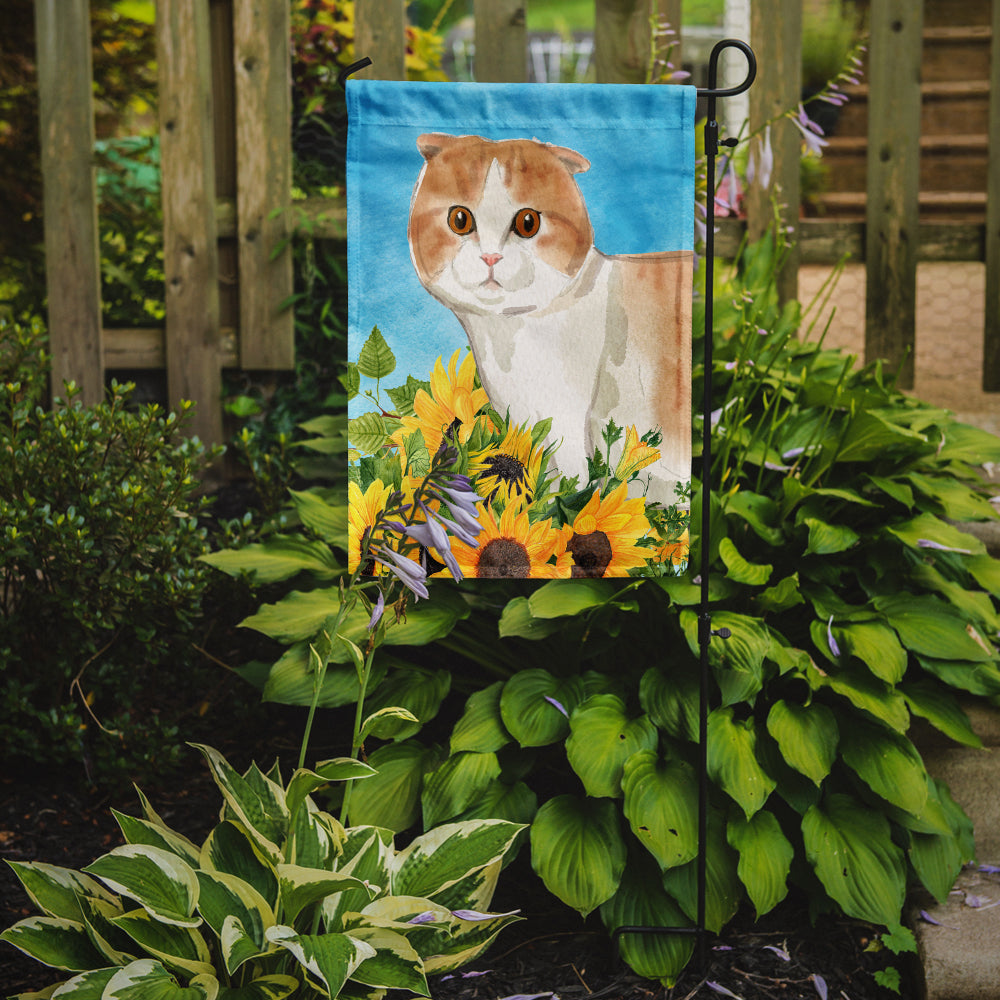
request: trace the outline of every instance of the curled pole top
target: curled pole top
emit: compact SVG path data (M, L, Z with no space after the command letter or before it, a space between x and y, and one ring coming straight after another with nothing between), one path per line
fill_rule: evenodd
M697 95L712 98L735 96L748 90L754 81L757 73L756 57L751 47L746 42L736 39L723 39L715 44L710 55L709 64L709 87L697 89ZM749 65L747 75L743 82L732 88L717 88L718 63L720 55L727 48L736 48L743 52Z

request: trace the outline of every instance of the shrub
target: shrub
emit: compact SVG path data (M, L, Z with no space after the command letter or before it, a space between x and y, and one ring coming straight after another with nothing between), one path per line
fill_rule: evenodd
M184 433L189 404L176 415L152 406L129 408L130 386L113 384L105 402L83 407L74 386L66 385L66 400L42 409L46 357L40 351L41 325L0 323L0 587L0 669L4 674L0 734L6 758L63 763L80 759L97 770L123 768L144 756L174 753L175 733L157 714L157 681L164 682L191 662L184 641L197 623L207 573L196 558L206 550L205 530L197 522L204 503L194 500L198 474L209 456L204 446ZM143 706L133 703L143 693Z

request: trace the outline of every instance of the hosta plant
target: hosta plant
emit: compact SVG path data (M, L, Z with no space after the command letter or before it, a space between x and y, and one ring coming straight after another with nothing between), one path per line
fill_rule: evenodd
M446 824L397 850L390 830L371 826L346 827L317 807L311 795L329 782L369 779L373 768L347 757L299 769L284 784L276 766L266 773L254 765L241 775L215 750L201 746L224 802L220 820L200 846L167 826L141 794L142 819L115 813L126 841L79 872L42 863L10 863L41 915L27 918L4 931L0 938L69 977L43 993L23 995L83 1000L279 1000L285 997L380 998L393 988L428 997L427 975L453 969L476 957L517 914L487 913L502 862L522 827L500 820Z

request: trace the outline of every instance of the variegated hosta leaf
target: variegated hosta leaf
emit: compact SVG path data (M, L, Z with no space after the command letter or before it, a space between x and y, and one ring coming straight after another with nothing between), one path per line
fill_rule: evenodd
M756 754L756 734L752 717L742 721L734 720L732 707L713 709L708 720L708 732L707 763L709 776L742 807L748 818L762 807L767 798L776 786L776 782L765 772L758 762Z
M621 786L623 767L627 759L639 750L654 750L658 741L658 730L647 715L631 720L626 714L624 702L613 694L592 695L572 712L570 723L571 734L566 742L566 754L571 767L581 780L588 796L618 798L622 795Z
M617 807L609 800L562 795L550 799L541 806L532 825L530 834L532 866L552 893L585 916L613 895L618 887L626 863L626 847L620 831Z
M280 859L279 845L286 835L289 817L283 789L258 771L251 769L246 776L239 775L217 751L205 745L193 744L206 757L216 783L228 807L234 815L247 829L266 857L274 864Z
M486 688L476 692L468 698L463 715L454 726L450 743L451 754L461 751L495 752L510 742L511 736L503 725L500 708L500 696L504 685L502 681L498 681Z
M247 984L237 987L223 987L218 996L217 1000L284 1000L295 992L300 985L300 981L292 976L277 974L273 974L260 977Z
M432 898L465 877L500 860L510 848L522 826L501 820L483 820L446 824L418 837L394 858L390 890L395 894L422 896Z
M257 954L266 950L264 931L276 922L272 908L262 896L249 884L234 876L218 872L199 871L197 875L200 885L199 912L221 941L227 920L237 920L243 937L249 938ZM234 965L230 965L231 948L226 950L227 970L231 975L246 958L244 947L240 946L241 959ZM234 935L231 929L230 938Z
M79 900L84 895L103 899L114 904L117 900L97 880L75 870L38 862L8 861L9 865L36 907L46 915L78 921L83 917Z
M197 866L200 852L198 847L187 838L166 827L147 820L135 818L111 809L127 842L131 844L142 844L159 848L176 855L193 867Z
M298 935L290 926L276 925L266 932L269 941L289 951L313 980L322 985L332 997L338 996L341 988L362 962L375 956L375 949L365 942L342 933L332 933L320 935Z
M330 782L371 777L377 773L373 767L353 758L336 758L319 763L313 770L303 768L296 770L289 783L285 795L287 809L290 814L295 814L307 796Z
M363 961L351 975L352 980L369 986L390 989L403 989L425 997L430 996L421 957L403 935L385 928L360 926L350 932L352 938L363 941L375 949L375 955Z
M600 907L601 919L610 933L621 927L647 926L660 927L687 927L692 924L675 901L663 889L655 863L638 855L630 859L617 892ZM626 934L619 937L620 955L635 972L642 976L657 980L671 987L690 959L694 945L694 936L689 934Z
M730 845L739 852L738 874L755 908L758 918L769 911L787 895L787 879L794 854L794 849L783 833L774 814L762 809L749 820L738 816L728 823L727 838Z
M489 909L495 892L501 870L507 858L505 856L482 868L478 869L444 889L434 894L435 901L452 910L466 908L484 911ZM515 839L519 839L524 831L523 827Z
M865 806L848 795L836 793L829 796L821 803L810 808L803 819L802 827L806 856L826 890L848 916L884 925L898 924L905 893L905 866L901 849L892 842L889 823L881 813Z
M20 921L0 933L0 941L5 941L42 963L51 967L74 972L105 966L105 960L95 949L82 923L63 918L40 916L34 916Z
M180 986L175 977L158 962L148 959L141 959L118 971L109 981L102 996L102 1000L218 1000L219 984L213 975L197 976L185 987Z
M769 712L766 725L770 735L777 741L784 759L789 765L808 777L818 786L830 772L835 758L839 737L839 731L833 712L826 706L818 702L802 705L777 699Z
M424 969L427 974L438 974L451 971L466 965L484 952L503 928L523 918L515 912L500 914L480 914L474 919L465 919L462 915L470 911L453 910L454 921L450 934L443 938L431 954L424 957Z
M159 959L168 967L179 969L189 975L209 974L213 972L209 950L205 941L199 932L191 928L162 923L153 918L144 910L138 909L114 918L112 922L123 931L148 953Z
M105 957L105 964L123 966L140 957L139 950L134 941L114 924L113 920L124 912L119 902L110 903L103 899L88 896L80 898L84 921L93 944Z
M294 814L289 840L284 847L287 861L307 868L330 869L334 868L345 837L344 829L334 817L317 809L311 799L307 799L303 807Z
M624 812L636 837L657 861L662 870L686 863L696 856L698 851L697 782L690 765L678 760L661 761L653 750L646 750L635 754L626 761L623 774Z
M433 827L446 820L452 820L477 800L489 785L499 777L501 769L495 753L489 752L462 752L449 756L437 769L426 776L421 797L424 827Z
M232 821L224 821L216 826L202 846L199 867L205 871L217 871L234 876L251 885L273 908L277 905L278 893L277 875L273 866L250 836L243 825Z
M362 910L371 901L371 891L385 892L389 886L392 851L392 832L373 827L353 827L347 831L337 869L341 874L350 875L367 884L367 888L347 889L324 899L322 905L325 930L343 930L342 917L346 912Z
M54 1000L101 1000L106 986L118 971L120 967L110 967L99 969L91 970L74 977L58 986L54 991L34 994L29 994L33 997L51 996ZM21 994L21 998L29 995Z
M232 914L224 918L219 935L221 949L227 972L231 975L249 960L258 958L270 951L277 950L269 943L262 945L256 941L243 922Z
M110 889L139 903L151 916L164 923L185 927L196 927L202 921L195 913L199 891L198 880L192 867L172 852L142 844L128 844L114 849L83 870L100 878Z
M335 871L325 871L293 865L279 864L277 868L279 879L282 909L285 918L293 922L305 907L346 889L360 889L369 893L369 899L374 895L374 891L370 889L358 878Z

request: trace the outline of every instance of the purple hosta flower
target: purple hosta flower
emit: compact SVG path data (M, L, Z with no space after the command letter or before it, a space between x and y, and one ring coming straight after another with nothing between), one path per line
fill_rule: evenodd
M978 871L988 874L1000 874L1000 866L986 864L978 866Z
M724 986L714 981L706 981L705 985L711 990L724 996L734 998L734 1000L742 1000L742 998Z
M558 996L552 992L543 992L545 993L527 994L522 994L510 995L499 999L501 1000L559 1000Z
M966 549L948 546L929 539L920 538L917 541L917 547L971 555L973 551Z
M823 977L817 974L813 974L810 978L812 979L814 987L821 1000L827 1000L828 996L828 987Z
M751 145L747 169L747 180L749 184L759 183L760 187L765 190L769 188L774 165L774 157L771 142L771 126L767 124L762 137L757 137L757 142Z
M562 714L568 718L569 714L563 705L558 700L551 696L545 695L543 699L552 705Z
M407 921L408 924L413 924L418 925L433 922L437 919L436 914L432 911L424 911Z
M426 585L426 571L417 563L384 546L379 546L372 551L376 561L387 568L410 590L418 597L428 598L429 594Z
M926 910L920 910L919 915L922 920L932 925L948 929L957 930L958 928L948 925L943 924L935 918Z
M827 145L827 140L823 139L824 132L820 126L809 118L802 104L800 102L798 114L790 118L800 132L809 152L821 157L823 148Z
M784 961L789 963L790 959L790 953L784 948L772 945L765 945L763 948L772 952Z
M436 485L433 492L442 503L446 505L453 521L447 520L439 514L434 514L448 530L471 546L477 545L476 538L482 529L479 519L479 511L476 505L483 500L473 490L467 477L453 477L463 480L464 484L452 486Z
M742 194L732 158L729 158L723 181L715 195L715 201L716 209L725 213L737 214Z
M440 981L443 982L453 979L459 978L464 979L476 978L490 974L494 970L484 970L482 971L469 971L456 974L448 974L441 977Z
M726 952L734 950L732 946L724 945L720 944L718 945L714 945L712 948L713 951Z
M379 589L377 600L372 612L370 619L367 626L368 631L372 631L377 625L383 615L385 606L384 595Z
M451 910L452 915L462 920L473 922L485 921L500 917L514 916L520 913L520 909L503 913L488 913L465 909Z
M841 650L833 635L832 628L833 617L832 613L828 621L827 635L828 643L831 652L834 657L839 658L841 655Z
M427 518L423 524L411 524L406 529L406 534L418 542L426 548L434 548L440 559L448 568L455 580L459 581L463 579L463 574L451 550L450 541L445 527L437 516L421 503L421 507Z

